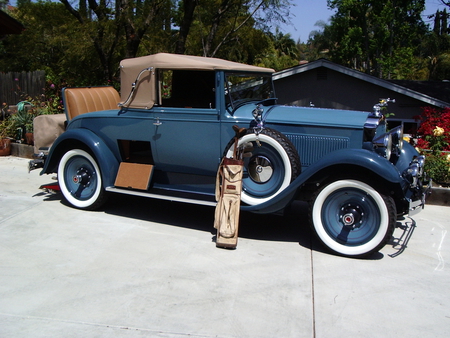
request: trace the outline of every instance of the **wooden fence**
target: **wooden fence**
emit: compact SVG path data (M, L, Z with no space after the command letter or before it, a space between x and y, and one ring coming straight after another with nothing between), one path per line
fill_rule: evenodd
M37 98L45 92L45 71L35 71L33 72L16 72L0 73L0 106L4 103L8 105L15 105L19 102L31 97L32 98Z

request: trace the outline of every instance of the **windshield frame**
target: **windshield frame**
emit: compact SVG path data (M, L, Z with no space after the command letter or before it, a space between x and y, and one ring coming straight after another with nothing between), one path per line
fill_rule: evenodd
M271 73L236 72L225 72L224 84L225 96L225 104L227 111L233 114L235 110L244 104L251 102L259 103L268 100L276 100L275 90Z

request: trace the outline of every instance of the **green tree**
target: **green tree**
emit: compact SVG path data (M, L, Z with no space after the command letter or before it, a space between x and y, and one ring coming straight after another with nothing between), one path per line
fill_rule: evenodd
M19 35L11 35L2 41L3 47L3 51L0 56L0 68L3 71L25 71L44 70L50 75L65 77L67 73L62 64L62 60L66 54L72 47L73 39L72 41L67 37L71 36L76 39L77 31L74 31L74 20L61 4L48 1L39 1L35 3L23 2L18 9L10 13L14 17L27 28Z
M429 16L429 19L433 19L434 27L428 33L423 40L421 45L423 58L426 62L429 74L427 79L432 80L437 80L441 81L450 79L450 39L448 25L448 14L446 9L442 10L438 10L434 15Z
M289 68L299 64L299 56L300 52L297 45L290 35L291 34L284 34L278 31L274 34L269 34L263 35L258 39L254 39L261 42L253 48L253 53L251 56L252 64L259 66L275 69L277 71ZM255 35L259 32L263 34L259 31L255 31Z
M248 37L252 35L250 31L254 29L267 33L270 26L289 21L289 14L290 0L185 0L179 2L178 10L175 16L175 26L179 27L178 39L176 52L207 56L211 57L230 54L235 49L234 44L238 44L245 49L243 42L249 42Z
M328 27L325 21L320 20L315 23L315 27L319 28L310 32L309 37L307 43L301 45L300 51L302 52L302 60L313 61L320 58L328 58L330 43L332 40L332 31Z
M112 80L117 62L118 46L121 42L125 44L125 57L135 57L138 52L140 44L144 36L151 26L158 26L162 28L164 22L159 19L168 17L158 14L169 7L170 13L170 0L117 0L112 4L104 0L80 0L78 7L74 7L68 0L59 0L79 23L81 30L85 32L92 42L102 65L104 78L108 80Z
M336 10L336 14L331 17L330 25L326 26L319 40L319 48L323 50L329 50L329 56L332 61L351 67L382 78L411 78L411 69L416 69L417 63L415 59L419 54L418 46L427 29L421 17L425 0L328 0L328 5L330 9ZM404 62L401 67L396 67L400 60Z
M184 54L186 50L186 41L190 31L191 26L194 20L194 12L198 4L199 4L199 0L184 0L179 3L179 17L182 19L179 19L179 31L175 49L175 53L180 54Z
M274 35L270 34L270 36L272 36L274 42L274 46L276 50L281 54L279 55L285 55L290 57L294 59L298 59L298 49L295 42L292 38L290 34L284 34L277 29L275 34Z
M19 71L46 70L47 74L56 82L61 81L73 86L117 83L118 65L122 58L151 54L158 52L182 52L187 54L214 56L245 63L268 65L278 70L298 64L296 45L289 35L284 35L278 32L271 34L269 25L288 20L289 0L186 0L182 1L160 0L119 0L115 2L109 2L105 0L80 0L76 3L63 0L56 2L49 0L39 0L35 3L28 0L20 0L20 4L14 13L14 17L25 24L27 30L21 35L10 36L0 42L0 65L3 71ZM226 3L230 6L225 10L220 10Z

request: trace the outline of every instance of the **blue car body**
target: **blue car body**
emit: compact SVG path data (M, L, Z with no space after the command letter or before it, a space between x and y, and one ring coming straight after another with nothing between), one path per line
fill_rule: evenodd
M220 162L235 136L234 125L247 129L252 144L257 145L260 135L266 140L271 134L262 130L273 130L282 135L282 141L295 148L295 157L300 159L301 170L292 175L288 185L280 188L281 183L276 182L276 172L286 165L285 155L277 156L275 150L256 155L255 163L265 162L265 166L257 166L258 170L268 170L268 178L258 182L250 172L247 187L257 202L243 203L240 209L260 213L270 213L282 211L295 199L310 200L316 198L319 188L335 180L359 181L367 183L392 199L396 215L413 214L423 207L426 194L423 169L424 160L411 145L403 140L402 130L386 131L386 122L380 111L380 103L373 112L367 112L277 105L273 90L270 97L244 97L235 88L253 88L253 93L262 93L261 88L267 84L258 77L263 76L269 79L273 70L252 67L219 60L215 67L192 66L193 71L209 72L214 88L204 98L201 91L197 94L208 102L200 107L163 104L175 98L175 74L184 66L164 64L161 70L171 70L172 82L165 86L166 77L149 58L147 68L133 64L134 69L143 69L138 74L136 70L122 79L122 102L119 108L86 113L70 119L65 132L55 141L46 159L42 173L62 173L61 160L70 149L79 149L89 154L98 165L101 176L101 188L106 191L214 205L216 175ZM139 190L125 187L116 187L115 183L121 163L133 161L155 167L148 188ZM81 180L88 186L87 170L81 169L73 176L78 188ZM379 244L369 250L355 254L331 247L332 251L351 256L362 255L379 248ZM143 81L149 82L149 100L139 86ZM186 63L201 61L206 58L189 57ZM345 214L359 218L363 217L356 210ZM163 91L166 87L174 91L168 95ZM91 206L73 204L88 210ZM185 87L183 93L196 89ZM169 56L175 60L186 56ZM135 82L128 84L130 78L136 78ZM169 55L156 54L161 59ZM247 185L244 178L244 194Z

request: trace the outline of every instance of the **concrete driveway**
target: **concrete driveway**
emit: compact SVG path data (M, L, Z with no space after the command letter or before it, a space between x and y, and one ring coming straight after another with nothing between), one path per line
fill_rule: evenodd
M212 208L188 205L127 196L114 196L102 211L89 212L73 209L62 202L60 196L43 193L38 189L41 184L51 182L51 176L40 176L38 171L27 173L27 159L3 156L0 160L0 337L316 337L448 337L450 330L450 249L449 244L450 208L431 205L412 219L406 218L396 230L393 242L369 259L348 259L328 254L313 238L307 226L307 212L305 204L299 204L287 217L245 214L241 215L239 244L235 251L215 248Z

